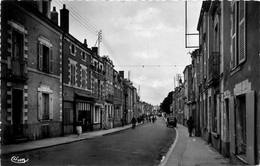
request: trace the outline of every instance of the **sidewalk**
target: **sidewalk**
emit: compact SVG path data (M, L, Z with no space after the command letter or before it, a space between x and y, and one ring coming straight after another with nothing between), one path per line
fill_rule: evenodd
M213 148L205 142L202 138L198 137L189 137L188 133L187 128L179 124L178 125L176 129L176 139L170 149L165 158L160 165L161 166L170 166L174 165L179 166L211 166L213 165L218 166L220 165L225 166L230 165L229 160L225 158Z
M69 135L62 137L57 137L49 138L38 140L22 143L18 144L2 145L1 148L1 154L6 154L20 152L37 149L54 146L62 144L64 144L79 141L96 137L124 130L128 129L132 127L131 124L130 125L126 125L123 127L119 127L107 130L102 130L84 133L79 136L75 134Z

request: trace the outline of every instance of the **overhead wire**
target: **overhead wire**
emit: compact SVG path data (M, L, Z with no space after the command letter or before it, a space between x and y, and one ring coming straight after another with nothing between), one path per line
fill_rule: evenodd
M98 31L99 28L87 18L86 17L82 17L80 12L79 14L76 9L76 14L77 12L79 16L83 18L86 22L96 30ZM74 4L69 4L74 8L76 8L72 5Z
M85 29L91 33L92 35L97 36L97 31L89 28L86 24L86 23L79 21L79 19L74 12L74 11L71 10L71 7L70 9L72 13L71 15L77 23L78 23ZM63 3L59 1L55 1L57 2L57 6L58 4L62 9Z
M87 18L83 17L82 14L78 13L76 8L75 10L75 6L74 8L73 5L69 3L67 3L68 7L70 8L71 12L75 14L76 16L77 17L82 21L86 24L85 25L89 27L90 29L96 33L98 32L98 28L97 28L93 25L91 25L93 24L89 22Z

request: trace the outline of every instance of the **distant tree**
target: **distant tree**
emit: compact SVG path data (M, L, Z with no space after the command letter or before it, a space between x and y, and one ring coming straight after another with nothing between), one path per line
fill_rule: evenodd
M162 103L160 105L160 109L164 111L162 112L168 113L166 114L170 113L170 105L172 104L173 98L172 100L173 91L169 92L167 97L165 98L164 99Z

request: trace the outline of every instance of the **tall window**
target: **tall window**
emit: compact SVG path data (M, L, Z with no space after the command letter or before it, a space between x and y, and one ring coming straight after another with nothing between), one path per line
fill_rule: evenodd
M45 93L43 93L42 96L42 104L43 108L42 106L43 110L43 114L42 119L45 120L49 120L49 94Z
M231 68L235 68L246 60L246 22L245 24L246 18L246 2L244 1L235 1L231 3L231 26L232 24L231 32L231 62L230 66Z
M71 54L75 55L75 51L76 53L75 49L75 45L73 44L71 44Z
M50 88L45 86L44 87L40 87L37 89L41 89L38 92L38 120L48 120L53 119L53 94Z
M86 88L86 69L82 69L82 78L81 76L82 80L81 83L82 81L82 88Z
M51 44L47 43L39 42L38 45L38 66L39 70L44 71L42 72L53 73L53 57Z
M24 61L24 34L21 32L17 30L13 29L12 34L12 74L18 76L27 76L27 62Z
M76 83L76 65L75 64L71 64L71 69L70 67L71 71L70 72L71 76L70 79L71 77L70 83L72 84L70 85L75 85Z
M23 59L24 53L24 45L23 47L24 39L24 35L15 30L14 29L12 34L13 40L13 57L17 59Z
M91 89L91 73L90 69L87 73L87 85L88 89Z
M83 50L82 52L82 60L85 61L86 61L86 54Z

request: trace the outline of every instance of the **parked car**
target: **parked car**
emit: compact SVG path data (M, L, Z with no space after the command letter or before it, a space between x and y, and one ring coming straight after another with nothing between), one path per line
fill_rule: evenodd
M177 121L176 117L170 116L172 117L167 117L167 127L176 127L177 125Z

